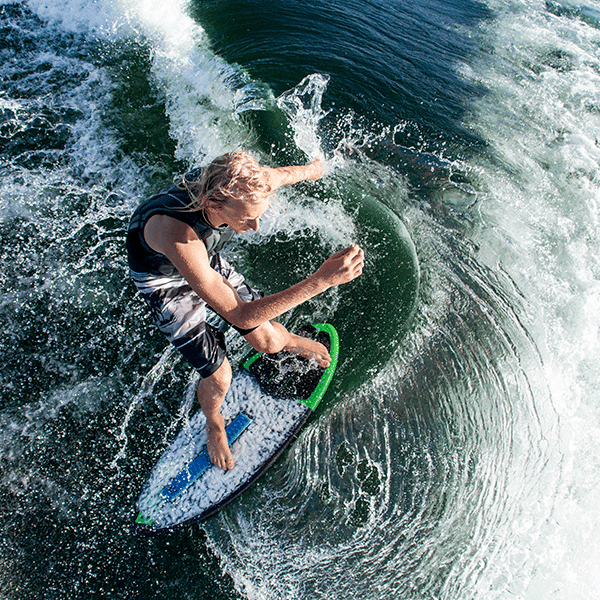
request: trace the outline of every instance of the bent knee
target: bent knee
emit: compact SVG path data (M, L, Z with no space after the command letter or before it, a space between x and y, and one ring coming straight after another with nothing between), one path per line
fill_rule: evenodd
M253 348L258 351L263 353L272 354L279 352L283 349L285 342L284 337L279 330L268 323L244 337Z

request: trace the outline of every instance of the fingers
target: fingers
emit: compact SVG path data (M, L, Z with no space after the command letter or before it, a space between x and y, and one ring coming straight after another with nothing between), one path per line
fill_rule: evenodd
M339 285L351 281L362 274L364 266L364 251L358 245L354 244L331 256L322 266L319 270L318 273L329 286Z
M351 256L361 260L364 260L364 252L362 248L356 244L353 244L346 249L349 252Z
M357 256L355 257L360 257L364 258L364 252L357 244L353 244L348 247L341 250L333 254L330 258L339 258L343 257L347 255L351 258Z
M341 256L344 257L348 264L348 266L356 270L360 271L357 275L362 273L364 265L364 251L358 245L354 244L341 251Z
M352 276L352 279L354 279L362 274L364 266L364 251L357 245L353 245L349 247L350 251L349 259L350 261L350 268Z

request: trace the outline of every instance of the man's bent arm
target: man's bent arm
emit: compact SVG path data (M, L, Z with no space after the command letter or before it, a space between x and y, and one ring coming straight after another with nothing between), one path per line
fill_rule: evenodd
M351 281L362 273L364 261L363 251L357 246L351 246L333 255L314 273L304 280L284 290L246 304L229 283L210 266L209 259L204 244L188 225L166 216L158 215L150 220L145 230L146 241L155 250L165 255L173 264L194 290L209 306L230 323L242 329L250 329L281 315L302 303L334 286Z

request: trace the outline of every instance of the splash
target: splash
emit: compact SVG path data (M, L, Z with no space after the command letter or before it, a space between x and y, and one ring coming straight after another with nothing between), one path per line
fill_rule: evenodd
M40 18L59 25L64 30L90 35L114 43L133 41L151 49L153 83L164 95L171 136L177 142L176 157L190 165L209 160L225 152L236 148L249 137L249 133L237 115L245 110L261 108L272 99L268 89L253 82L241 69L229 65L209 50L209 43L202 28L188 13L188 3L181 1L158 3L150 1L124 0L108 3L78 0L58 4L31 0L28 5Z
M322 108L322 99L329 81L329 76L321 74L312 74L303 79L296 87L277 98L277 104L290 119L290 124L294 132L294 140L297 147L305 152L310 158L314 158L322 154L321 140L318 131L319 123L327 113Z

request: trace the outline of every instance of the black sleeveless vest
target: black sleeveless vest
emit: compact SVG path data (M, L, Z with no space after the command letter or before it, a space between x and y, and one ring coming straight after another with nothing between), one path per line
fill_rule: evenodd
M143 236L144 227L151 216L158 214L166 215L185 223L193 229L206 246L209 257L219 253L231 239L234 233L230 227L217 228L213 227L206 222L201 211L180 210L190 204L189 192L174 185L152 197L138 206L132 216L129 224L126 242L129 267L135 273L170 276L179 274L173 264L163 255L152 250L147 244ZM200 175L200 169L186 175L187 180L194 179Z

